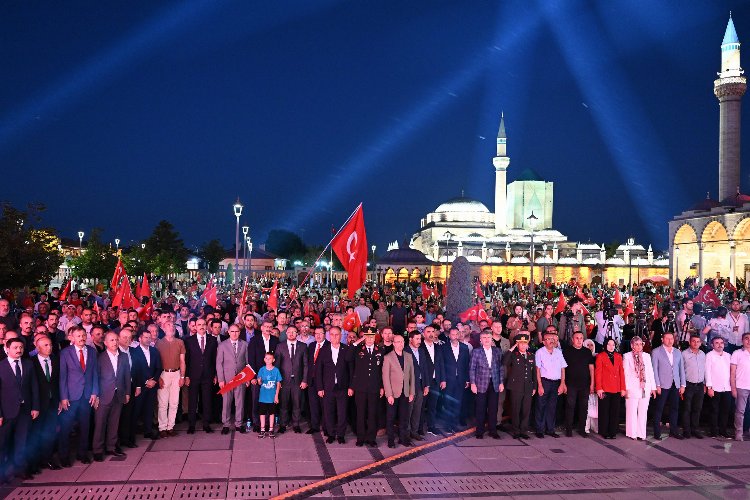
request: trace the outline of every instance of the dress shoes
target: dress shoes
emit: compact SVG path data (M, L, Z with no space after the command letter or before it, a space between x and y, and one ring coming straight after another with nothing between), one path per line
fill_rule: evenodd
M187 432L187 434L195 434L195 427L188 427Z
M83 455L85 456L79 456L78 459L81 463L86 464L91 464L92 462L91 458L87 455Z
M346 442L345 438L342 436L338 436L337 438L337 442L340 444L345 444Z
M230 430L228 427L223 427L221 433L223 435L229 434Z
M55 460L51 460L51 461L44 463L44 467L49 469L50 470L60 470L62 469L62 465L56 461Z
M129 443L125 443L125 446L132 449L132 448L136 448L139 446L134 442L127 442Z
M704 436L698 431L693 431L692 433L692 437L698 439L703 439Z
M311 428L304 434L312 435L311 434L319 433L320 431L319 429Z
M173 437L177 435L177 433L174 429L170 429L166 431L169 437Z
M16 477L21 480L24 481L32 480L33 476L30 472L26 470L26 471L17 472Z
M542 439L545 437L544 433L540 432L536 432L535 434L537 438Z
M68 468L72 467L72 464L69 458L64 458L60 460L60 466L63 468Z
M678 440L683 440L684 438L681 434L675 433L670 433L669 435L674 438Z
M294 433L299 434L303 432L299 426L294 426L293 429Z
M209 426L204 426L203 429L205 433L212 433L215 431Z
M553 432L547 432L546 435L554 438L558 438L560 437L556 432L552 431Z
M332 436L330 436L326 439L326 443L330 444L334 443L336 439Z
M483 434L475 434L475 438L478 439L483 439Z
M408 440L400 441L400 444L406 447L410 447L414 446L414 443L411 441L407 439Z
M165 430L163 430L158 433L159 438L167 438L169 435L167 431Z
M377 443L374 441L369 441L365 443L368 447L377 447Z
M236 431L242 434L245 434L247 431L245 427L246 426L238 426L240 427L235 427L235 431Z
M572 437L573 433L572 434L572 429L566 429L565 433L566 437Z
M391 448L395 448L396 446L394 442L392 441L388 441L388 447Z
M520 433L520 438L526 440L530 439L530 436L526 433Z
M99 462L103 462L104 460L104 455L101 453L94 453L93 456L94 461Z
M355 444L357 447L361 447L364 446L364 441L357 440Z
M410 437L412 440L417 441L423 441L424 439L423 437L418 434L414 433L412 433Z
M501 439L501 436L497 433L490 433L489 435L492 439L499 440Z
M286 426L281 425L278 430L278 434L284 434L286 431Z

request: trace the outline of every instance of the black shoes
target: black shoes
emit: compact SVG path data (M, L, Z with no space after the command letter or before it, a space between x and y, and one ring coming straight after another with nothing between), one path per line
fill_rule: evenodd
M188 428L187 433L188 434L194 434L195 432L195 427L192 427L192 426Z
M364 441L357 440L355 444L357 447L361 447L364 446Z
M77 457L80 462L84 464L91 464L92 462L91 458L87 455Z
M230 430L228 427L223 427L221 433L223 435L229 434Z
M326 440L326 443L331 444L336 440L333 436L329 436Z
M396 446L394 442L392 441L388 441L388 447L391 448L395 448Z
M340 444L345 444L346 442L345 438L342 436L338 436L337 441Z
M238 426L240 427L235 427L235 431L236 431L242 434L245 434L247 431L245 427L246 426Z
M306 434L310 435L313 434L318 433L321 431L318 429L310 428L307 432L306 430Z
M526 433L522 433L518 436L522 439L526 440L530 439L530 436Z
M497 433L490 433L489 435L492 439L499 440L501 439L500 435Z
M558 438L560 437L556 432L552 431L553 432L547 432L546 435L554 438Z
M541 432L536 432L536 434L535 434L537 438L543 439L546 436Z
M423 441L424 439L423 437L418 434L414 433L412 433L410 437L411 437L412 440L417 441Z
M670 433L669 435L674 438L678 440L683 440L684 438L681 434L675 433Z
M278 430L278 434L284 434L286 431L286 426L281 425Z
M572 437L573 433L572 434L572 429L566 429L565 433L566 437Z
M365 443L368 447L377 447L377 443L374 441L369 441Z
M203 428L204 432L208 433L212 433L215 431L209 426L204 426Z
M95 453L93 456L94 461L99 462L103 462L104 460L104 455L100 453Z
M301 428L298 426L294 426L293 429L294 433L298 434L302 433Z

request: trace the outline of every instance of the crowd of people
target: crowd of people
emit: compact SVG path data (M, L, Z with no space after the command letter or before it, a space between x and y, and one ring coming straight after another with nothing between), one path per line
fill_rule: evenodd
M446 316L442 296L423 295L417 286L364 287L352 300L335 288L290 288L269 307L269 283L253 283L246 296L239 288L227 287L215 306L206 305L196 284L168 285L154 300L156 308L114 308L106 291L74 290L62 301L57 288L43 292L5 293L0 301L0 466L0 480L28 479L43 469L71 467L73 455L79 462L103 461L106 455L124 456L127 448L138 447L137 434L156 441L177 435L176 423L186 421L188 434L195 434L199 419L203 432L240 433L271 439L287 432L321 434L327 443L345 443L350 427L358 446L375 446L383 436L389 447L411 446L429 436L444 436L475 426L474 437L500 439L503 431L518 439L599 434L602 439L614 439L622 433L635 440L645 440L650 421L653 439L661 439L664 422L675 439L714 437L742 441L748 427L750 391L750 327L743 300L732 297L708 319L698 313L694 292L661 290L667 305L660 314L636 314L604 299L591 306L597 291L564 288L568 298L558 298L559 290L537 290L534 296L517 284L485 288L484 314L467 321ZM619 293L643 296L643 290L599 290L603 299ZM237 376L249 366L253 375L236 386Z

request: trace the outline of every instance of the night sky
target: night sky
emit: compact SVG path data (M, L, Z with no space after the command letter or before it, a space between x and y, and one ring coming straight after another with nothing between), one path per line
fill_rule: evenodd
M435 1L215 1L47 2L5 1L0 12L0 198L21 206L35 200L48 205L43 221L73 240L80 229L104 228L107 240L141 241L161 218L172 221L190 247L218 237L228 247L235 241L232 204L238 195L246 207L242 218L255 242L263 242L269 230L285 227L312 243L326 243L331 225L339 226L362 200L369 242L384 251L388 241L405 239L418 229L420 218L463 190L494 210L494 153L500 111L505 111L510 163L508 183L528 167L555 184L553 226L574 241L606 242L631 236L658 249L667 248L667 220L718 190L718 105L712 86L720 67L720 46L731 9L743 50L743 66L750 68L750 3L739 1ZM750 166L744 161L743 192L750 191ZM744 104L746 129L750 109Z

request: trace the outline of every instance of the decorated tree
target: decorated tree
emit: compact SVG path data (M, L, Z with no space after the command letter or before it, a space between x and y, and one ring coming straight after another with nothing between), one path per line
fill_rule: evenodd
M447 280L448 292L446 300L446 316L454 325L458 320L459 314L472 306L472 288L470 264L465 257L461 256L452 261L450 274Z

